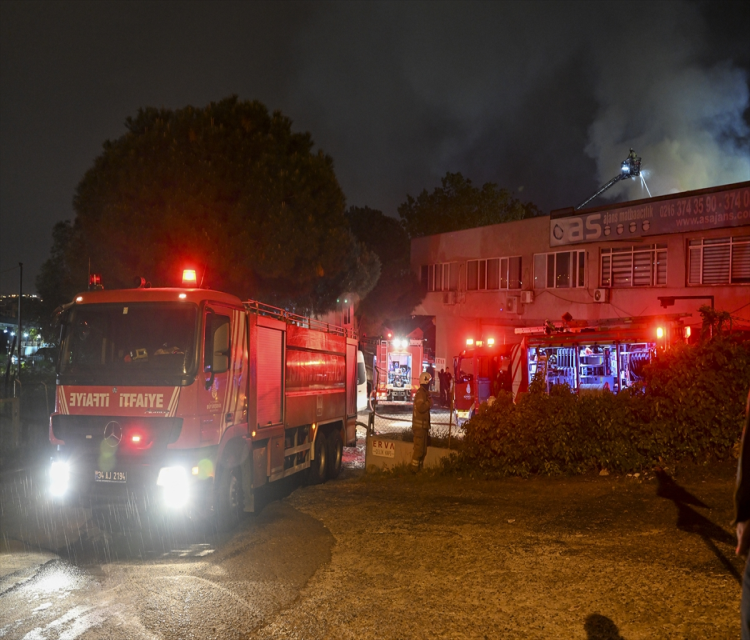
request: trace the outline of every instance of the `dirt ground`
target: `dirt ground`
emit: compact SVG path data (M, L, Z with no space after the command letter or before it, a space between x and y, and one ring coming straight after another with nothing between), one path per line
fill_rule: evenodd
M605 640L652 638L738 638L741 560L734 556L734 538L731 526L734 465L684 467L632 477L599 477L480 480L465 478L388 474L373 476L349 470L345 479L295 491L284 502L321 521L336 539L330 563L319 570L302 590L300 599L250 636L258 638L573 638Z

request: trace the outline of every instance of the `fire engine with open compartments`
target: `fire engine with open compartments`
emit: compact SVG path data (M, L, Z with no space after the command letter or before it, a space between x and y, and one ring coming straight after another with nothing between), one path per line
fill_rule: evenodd
M466 347L454 360L454 406L459 424L473 416L479 406L502 390L512 393L514 398L527 391L530 382L537 378L548 392L553 385L566 384L576 392L619 391L643 380L643 369L655 356L657 352L676 342L690 338L690 328L683 325L687 313L585 321L549 323L543 326L515 328L520 342L497 345L493 337L466 338Z
M337 477L342 464L342 447L356 442L357 340L348 330L253 301L245 302L230 294L199 288L142 288L88 291L79 295L62 312L55 409L50 419L49 437L56 450L50 469L51 491L56 496L78 496L111 502L142 497L151 504L183 509L209 506L222 526L231 526L243 511L254 511L254 493L263 485L302 471L311 483Z

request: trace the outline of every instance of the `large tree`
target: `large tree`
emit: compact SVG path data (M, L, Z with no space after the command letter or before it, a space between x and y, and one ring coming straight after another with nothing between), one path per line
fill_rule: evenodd
M407 194L407 201L397 208L403 224L410 237L417 237L483 226L540 215L541 211L531 203L524 203L512 196L509 191L491 182L485 183L481 188L474 186L470 180L463 177L461 173L448 173L441 180L441 185L430 194L425 189L416 199Z
M390 323L411 315L412 311L422 300L425 294L410 265L410 241L404 229L397 219L385 215L380 211L364 207L350 207L346 215L354 235L379 257L381 265L381 273L377 284L361 302L357 310L363 332L370 335L380 334L384 323Z
M127 133L115 140L105 142L103 151L77 187L74 198L75 220L72 227L56 226L52 257L42 271L43 280L59 262L76 287L66 283L66 295L86 286L82 276L90 269L101 273L106 287L131 286L135 276L144 276L155 286L178 285L182 267L195 266L204 285L301 311L320 313L334 307L339 293L352 290L364 296L374 286L379 272L378 257L355 239L344 216L345 199L334 173L332 158L321 151L314 151L310 133L292 132L292 121L277 111L271 114L263 104L230 97L202 108L187 107L175 110L145 108L126 120Z

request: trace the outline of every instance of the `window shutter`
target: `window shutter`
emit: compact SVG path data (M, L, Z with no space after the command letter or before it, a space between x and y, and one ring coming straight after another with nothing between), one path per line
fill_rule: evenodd
M700 246L691 246L689 249L689 269L688 284L695 285L701 284L701 256L702 250Z
M656 251L656 272L655 285L667 285L667 251Z
M633 254L633 286L651 286L652 251L637 252Z
M612 258L612 282L614 287L626 287L632 285L632 263L633 253L613 253Z
M601 268L600 283L602 287L611 287L611 256L608 254L601 256Z
M729 283L730 269L730 247L728 238L723 238L719 239L708 239L704 240L703 253L703 284L724 284Z
M740 283L750 283L750 239L743 239L739 242L733 242L732 251L732 259L731 282L735 284Z

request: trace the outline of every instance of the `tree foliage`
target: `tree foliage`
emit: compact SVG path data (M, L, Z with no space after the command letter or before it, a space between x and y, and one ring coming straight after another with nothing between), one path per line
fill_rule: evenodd
M385 215L380 211L364 207L350 207L346 214L352 231L357 239L378 256L381 264L380 278L374 288L360 303L357 313L360 319L360 326L363 332L370 335L381 333L383 323L410 315L412 311L424 298L424 292L410 265L410 240L401 224L394 218Z
M344 215L345 199L334 173L333 160L321 151L314 152L310 133L292 132L292 122L278 111L270 114L263 104L230 97L202 108L187 107L176 110L145 108L126 120L127 133L115 140L105 142L103 151L77 187L74 199L76 218L71 228L58 227L52 255L43 270L43 281L61 264L76 286L64 286L67 296L86 285L80 276L90 269L101 273L106 287L131 286L135 276L144 276L155 286L177 285L183 266L194 266L204 285L301 311L320 313L334 307L337 296L345 290L365 295L376 283L379 269L378 258L352 236Z
M474 186L470 180L463 177L461 173L448 173L441 180L441 186L430 193L425 190L415 199L409 194L406 201L398 209L403 225L411 238L483 226L532 217L542 213L533 203L524 203L513 197L509 191L490 182L484 184L481 188Z

